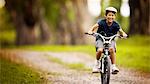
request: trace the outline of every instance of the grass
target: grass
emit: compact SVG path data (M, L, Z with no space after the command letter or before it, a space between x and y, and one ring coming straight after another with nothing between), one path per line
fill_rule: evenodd
M150 72L150 60L149 62L150 58L150 38L148 37L139 38L139 36L137 36L133 38L129 38L129 39L124 41L123 43L123 41L119 41L117 48L117 61L119 65L120 63L120 66L124 66L129 68L133 68L138 70L146 72Z
M92 55L94 55L95 49L93 46L89 45L78 45L74 46L68 45L53 45L47 46L49 45L44 46L46 45L34 45L32 46L21 46L17 48L22 49L32 50L41 51L45 51L60 52L83 52L88 53Z
M71 69L82 70L90 70L86 68L84 64L80 63L70 63L64 62L61 60L57 58L51 57L49 55L48 59L52 61L60 64L66 67Z
M0 58L0 84L43 84L41 83L45 81L42 79L40 79L40 77L39 73L32 69L21 64L13 63L3 58Z

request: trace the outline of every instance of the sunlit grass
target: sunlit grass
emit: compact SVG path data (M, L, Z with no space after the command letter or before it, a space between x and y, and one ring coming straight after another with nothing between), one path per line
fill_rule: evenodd
M33 69L30 68L24 65L11 62L5 59L1 58L0 59L0 84L40 84L44 82L44 79L40 79L40 74Z
M64 62L60 59L54 57L50 57L49 55L48 59L56 63L63 65L63 66L71 69L82 70L88 70L90 69L86 68L84 64L80 63L70 63Z
M118 39L120 40L116 43L119 45L123 45L132 46L145 46L150 47L150 36L146 36L134 35L135 36L131 36L127 39Z
M95 47L90 45L78 45L74 46L68 45L34 45L32 46L22 46L18 47L18 49L33 50L40 51L44 51L59 52L83 52L87 53L91 55L95 55Z
M117 63L118 61L117 65L118 64L121 66L132 68L143 71L148 72L150 72L150 60L149 62L150 58L150 37L148 36L142 36L137 35L133 36L125 40L120 40L116 43L118 43L117 50Z
M150 62L150 57L149 53L150 51L150 47L146 46L125 46L125 45L123 46L119 45L117 51L118 49L117 54L117 62L119 63L116 63L122 66L133 68L140 70L147 71L145 72L150 72L150 64L149 66Z

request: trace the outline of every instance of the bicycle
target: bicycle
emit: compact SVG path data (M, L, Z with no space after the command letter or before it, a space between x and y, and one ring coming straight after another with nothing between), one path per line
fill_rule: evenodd
M102 34L96 33L91 34L85 33L86 34L91 35L95 37L101 37L98 39L102 39L103 45L104 45L104 49L103 54L100 60L98 60L102 63L101 64L99 67L101 71L100 70L101 78L101 83L104 84L109 84L110 80L111 68L111 63L109 51L109 47L111 44L112 40L114 40L116 36L117 37L124 38L120 36L121 35L116 34L112 36L108 37L100 35Z

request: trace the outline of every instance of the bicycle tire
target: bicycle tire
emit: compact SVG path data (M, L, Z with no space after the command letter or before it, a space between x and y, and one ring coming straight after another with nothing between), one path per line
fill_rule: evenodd
M104 73L101 72L101 83L104 84L109 84L110 80L110 71L111 61L109 56L107 56L104 60Z

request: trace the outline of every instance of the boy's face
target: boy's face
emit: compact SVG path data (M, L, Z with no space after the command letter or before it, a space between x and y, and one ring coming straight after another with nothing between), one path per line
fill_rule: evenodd
M115 19L115 14L111 12L107 12L109 13L105 16L107 22L112 23Z

